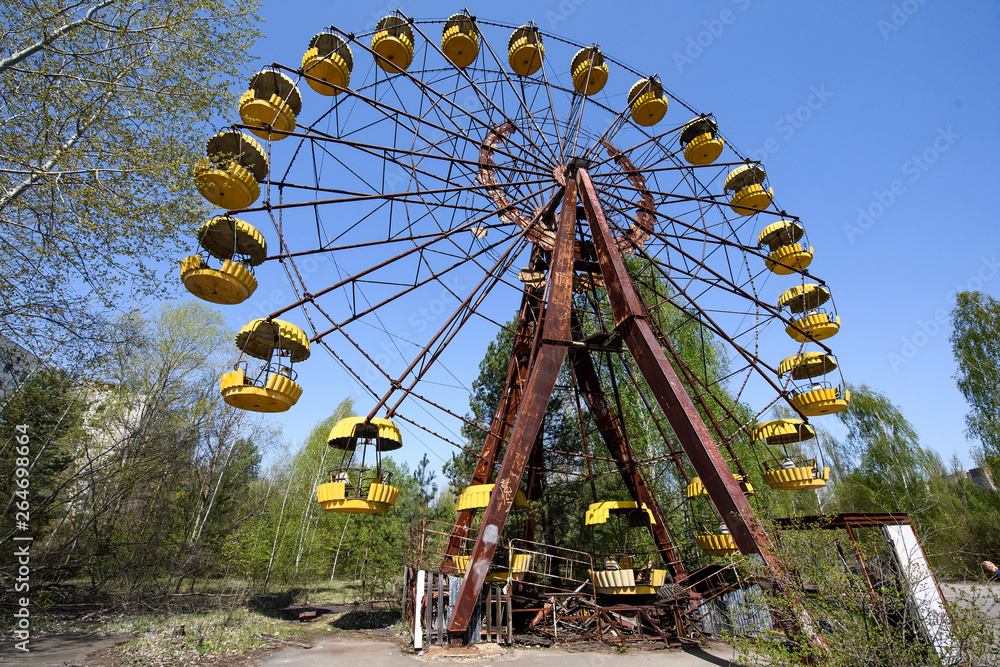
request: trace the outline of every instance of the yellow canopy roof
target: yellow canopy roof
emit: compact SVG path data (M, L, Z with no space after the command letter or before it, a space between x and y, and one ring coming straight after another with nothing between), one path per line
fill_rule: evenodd
M459 511L470 509L487 507L495 484L490 482L489 484L470 485L462 492L456 500L456 510ZM527 507L528 503L526 497L522 491L518 489L514 497L514 506L520 508Z
M661 82L653 77L639 79L630 89L627 98L628 104L631 105L633 101L642 95L648 92L652 92L657 99L663 95L663 87Z
M830 299L831 294L828 288L814 283L806 283L789 289L782 293L778 301L778 307L788 307L794 312L798 313L817 308Z
M714 134L718 132L718 125L713 119L706 117L700 117L688 122L681 131L680 136L681 143L687 144L697 137L707 133Z
M767 176L762 166L754 164L746 164L731 171L727 177L724 184L724 189L732 191L738 191L748 186L756 184L762 184Z
M290 352L290 358L292 362L298 362L307 359L310 353L310 344L305 332L297 326L278 319L269 320L262 318L258 318L245 325L238 333L236 337L236 345L247 355L263 359L270 359L273 351L278 349Z
M831 355L817 351L813 351L791 356L783 360L779 366L779 376L791 372L793 379L803 379L816 377L830 372L837 368L837 360Z
M329 434L328 443L331 447L347 451L352 451L356 448L358 439L374 439L377 451L391 451L401 448L401 434L397 425L392 420L381 418L373 418L367 424L364 417L356 416L344 418L338 421Z
M764 228L760 233L758 237L758 246L768 245L773 249L777 247L797 243L804 235L804 227L800 224L796 222L788 220L781 220Z
M606 522L611 514L628 514L636 510L640 509L639 503L632 501L602 501L590 505L586 513L585 522L586 525L593 525ZM650 524L656 524L655 519L651 511L643 503L641 509L645 512Z
M457 27L459 32L472 35L479 35L478 30L472 17L462 12L451 15L446 21L443 28L443 33L447 33L450 28Z
M330 32L324 31L312 37L309 43L309 48L316 48L319 56L326 57L332 54L339 55L345 62L349 70L353 70L353 56L348 43L338 35Z
M379 21L376 27L376 31L387 31L390 36L397 37L406 37L412 45L414 38L412 29L407 21L399 15L392 14L384 17Z
M508 49L512 48L520 39L527 38L528 43L542 45L542 38L536 26L528 25L524 25L514 30L511 35L508 42Z
M593 68L600 68L604 63L604 57L602 51L595 46L590 47L585 47L579 50L574 56L571 63L570 71L575 72L579 65L589 60Z
M255 91L258 99L270 100L271 95L275 95L285 101L294 115L298 116L302 108L302 100L300 92L292 79L283 73L272 69L265 69L254 75L249 82L249 88Z
M785 444L807 440L815 437L815 432L812 426L799 419L778 419L762 423L752 430L752 440L763 440L770 444Z
M268 171L268 161L265 151L253 137L246 133L234 130L226 130L211 137L207 142L206 151L207 155L213 163L223 168L234 160L249 171L257 182L265 181Z
M221 260L231 259L235 254L250 256L250 266L256 266L262 263L266 257L267 247L264 237L255 227L240 219L229 216L216 216L203 223L196 232L200 245L211 255Z

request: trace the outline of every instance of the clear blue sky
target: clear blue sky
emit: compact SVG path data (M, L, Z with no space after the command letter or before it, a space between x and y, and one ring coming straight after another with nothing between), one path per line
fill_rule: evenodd
M466 5L475 16L514 24L534 19L541 29L584 43L598 41L605 53L643 72L658 73L667 87L697 109L714 113L727 137L752 158L762 159L783 207L804 219L816 256L812 269L831 286L843 324L841 334L830 340L849 383L865 383L887 394L914 424L925 443L947 459L954 453L971 465L962 425L966 406L955 386L947 317L954 291L969 288L1000 296L1000 268L994 206L988 206L998 139L996 112L1000 107L1000 5L987 2L899 1L781 3L746 0L695 2L599 2L595 0L473 3ZM254 48L262 66L273 61L297 66L310 37L331 23L347 31L370 29L378 18L397 7L415 18L444 18L463 7L457 4L424 1L329 3L263 0L264 39ZM290 441L297 442L348 393L365 402L325 353L318 353L302 368L303 398L292 411L276 418ZM263 308L246 306L225 310L235 328ZM427 450L417 447L404 458L414 462ZM253 299L266 300L271 285L263 285ZM466 351L477 362L486 347Z

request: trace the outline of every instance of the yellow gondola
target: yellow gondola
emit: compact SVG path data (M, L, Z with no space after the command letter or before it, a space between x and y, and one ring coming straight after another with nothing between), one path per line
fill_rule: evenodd
M810 416L819 416L839 412L847 408L850 400L850 392L825 381L817 381L816 378L831 372L837 368L836 357L822 352L805 352L784 359L779 366L779 375L790 374L794 380L813 379L813 385L796 387L789 400L801 413Z
M828 313L820 309L805 312L803 317L793 320L786 328L786 333L794 340L801 343L809 341L818 341L830 338L839 332L840 324L839 316Z
M239 113L244 123L253 126L250 130L253 134L263 139L281 140L296 128L296 118L301 111L302 105L301 95L295 83L287 75L275 70L262 70L250 79L248 90L241 97L239 103Z
M791 458L787 458L763 472L763 479L770 488L777 490L811 490L824 487L829 479L830 475L829 467L819 468L815 459L804 461L796 461Z
M510 580L521 581L530 570L531 558L530 554L515 554L511 566L492 564L484 581L492 583L498 583ZM486 508L490 501L495 483L470 485L461 492L456 500L456 511L463 511ZM466 554L451 556L451 562L457 575L464 575L471 557ZM519 489L514 493L513 508L523 509L528 507L528 502L524 493Z
M305 332L295 325L276 319L270 320L261 318L253 320L242 328L236 336L236 344L242 354L233 371L228 372L221 377L221 392L226 403L237 408L259 412L283 412L296 403L303 390L295 381L295 374L292 365L308 358L310 353L310 344ZM243 355L261 359L265 362L253 378L248 374L246 361L242 360Z
M704 533L695 535L695 541L698 547L705 553L709 555L722 556L734 553L737 549L724 523L719 524L719 533L715 534ZM715 520L720 520L719 516L714 507L709 500L707 490L699 477L693 477L687 486L686 493L688 501L692 503L692 516L695 516L696 504L704 502L707 506L707 510ZM741 475L734 473L733 477L738 482L743 493L747 496L757 494L753 485ZM706 510L703 506L699 511L704 520ZM704 531L706 521L698 521Z
M782 293L778 300L779 308L788 308L792 313L801 314L818 308L827 302L831 297L830 291L827 287L812 283L807 283L792 288Z
M195 179L199 192L210 202L229 211L249 207L260 195L259 183L266 179L268 171L268 160L265 152L258 142L248 134L233 130L226 130L215 135L207 141L207 158L195 167Z
M479 50L479 32L472 17L463 13L459 13L452 16L444 24L441 48L443 53L454 66L461 69L471 64L476 60Z
M540 33L535 25L526 25L518 28L511 35L508 45L508 59L511 69L518 75L523 77L532 75L539 70L543 62L545 52Z
M372 39L371 48L375 55L376 64L387 73L393 74L405 71L411 64L414 54L414 37L412 29L407 20L400 15L394 14L381 18L376 27L376 32Z
M317 499L323 510L336 513L368 514L383 513L395 505L400 490L390 484L391 473L384 473L382 466L382 452L398 450L402 445L399 427L389 419L374 418L367 420L363 417L348 417L338 421L328 436L328 445L343 452L339 466L331 472L330 481L317 486Z
M681 131L679 140L684 149L684 157L687 162L696 166L704 166L712 163L720 156L724 146L724 142L718 132L718 126L714 119L707 117L701 117L688 122Z
M819 416L837 413L847 409L851 396L850 391L845 389L841 386L834 386L828 382L819 382L795 391L788 400L803 414L807 416Z
M770 488L778 490L808 490L823 487L829 478L829 468L818 469L815 459L807 460L803 459L797 460L786 453L782 460L773 460L765 465L762 476L764 481ZM814 428L799 419L778 419L762 423L753 429L751 437L756 441L763 441L769 446L782 446L804 441L815 437Z
M641 79L633 85L628 94L628 102L631 116L638 125L646 127L652 126L660 122L666 114L668 107L668 99L664 94L661 82L655 78Z
M760 424L753 429L751 437L755 441L762 440L769 445L784 445L807 440L815 437L815 432L812 426L799 419L777 419Z
M666 580L667 570L655 568L649 560L642 562L643 557L628 552L628 534L626 529L621 552L615 555L608 555L603 564L604 569L588 571L598 593L604 595L653 595ZM653 513L643 504L632 501L603 501L590 504L585 516L585 525L592 526L606 523L611 516L626 517L626 526L647 526L656 522Z
M192 255L181 261L181 278L184 285L194 296L219 305L231 305L243 302L256 290L257 282L251 269L264 261L267 248L265 240L259 231L247 222L227 216L218 216L209 220L198 229L196 235L203 250L210 256L223 261L221 269L212 269L202 255Z
M328 96L334 96L350 86L350 78L353 68L353 56L348 43L338 35L330 32L321 32L310 39L309 46L302 59L302 69L307 76L306 83L317 93Z
M754 164L746 164L731 171L724 182L724 189L734 193L730 200L731 209L736 213L743 216L749 216L766 209L770 206L773 200L773 189L764 188L766 173L762 166Z
M758 236L758 247L767 247L770 254L765 260L766 267L775 274L786 275L805 270L813 260L813 249L810 245L807 251L799 242L805 235L804 227L799 223L787 220L780 220L764 228Z
M580 49L575 55L571 64L572 79L574 88L580 94L590 96L600 92L606 84L608 79L608 67L601 51L597 46Z

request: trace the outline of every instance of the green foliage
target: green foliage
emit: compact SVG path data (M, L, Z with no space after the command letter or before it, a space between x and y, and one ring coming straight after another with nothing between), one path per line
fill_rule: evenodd
M261 457L259 447L267 444L268 433L246 414L227 407L218 393L217 378L228 364L232 338L220 313L202 304L181 304L145 314L127 313L118 320L118 330L128 332L129 347L119 347L106 359L99 379L41 371L8 403L4 420L33 419L39 467L32 486L38 496L32 524L37 545L33 552L39 579L85 576L94 588L149 590L224 571L218 557L233 529L259 510L249 491L257 478Z
M930 495L929 481L944 474L944 467L936 453L921 446L917 433L898 408L883 394L865 385L847 387L851 392L851 400L848 409L838 414L839 419L849 430L841 449L847 459L852 462L852 472L842 479L839 489L844 511L900 511L912 513L920 520L920 514L931 510L934 502Z
M0 52L7 55L0 60L0 184L0 333L14 340L37 342L56 325L82 337L98 333L88 327L96 303L109 308L129 297L162 293L162 284L154 272L157 261L177 256L183 237L194 229L208 210L192 184L191 166L204 155L205 140L219 117L231 117L237 88L243 85L250 47L258 36L255 0L43 0L5 3L0 8Z
M66 373L42 367L32 372L22 386L11 392L0 410L0 478L2 482L4 510L1 542L9 540L17 508L16 503L27 501L30 527L34 534L48 529L59 514L57 497L63 490L62 479L73 460L71 441L80 429L87 406L87 398ZM26 460L30 483L22 495L15 496L15 466ZM28 456L21 456L22 446L18 434L27 447ZM4 552L3 562L7 565L12 549Z
M766 595L757 588L752 604L769 607L777 621L773 630L751 637L735 637L739 657L748 664L781 666L820 664L838 667L866 667L870 665L897 667L939 664L934 652L920 632L914 607L909 603L907 583L896 572L887 543L877 528L856 528L857 543L850 540L845 530L811 528L783 531L781 540L774 542L772 554L785 574L785 588L772 590ZM990 606L1000 602L987 592L947 605L952 618L950 628L967 664L986 664L999 638L986 613ZM769 580L774 575L755 559L737 559L737 571L743 580ZM788 642L783 627L803 628L803 612L827 646L822 650L802 634L794 634Z
M994 471L1000 471L1000 302L985 293L964 291L956 294L956 304L952 312L953 333L950 338L957 367L955 378L959 388L969 405L970 410L966 417L967 436L981 441L983 463L990 466Z

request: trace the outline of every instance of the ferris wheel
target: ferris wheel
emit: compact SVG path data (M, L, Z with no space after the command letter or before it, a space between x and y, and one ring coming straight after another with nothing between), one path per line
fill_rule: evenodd
M801 442L815 436L807 418L844 410L850 399L827 341L841 327L829 287L808 271L814 256L804 220L784 211L763 167L741 154L723 134L724 123L689 106L658 78L611 58L596 43L580 44L526 25L507 25L460 13L443 20L415 20L398 12L383 18L373 31L355 35L330 26L304 44L301 63L273 64L253 76L239 103L239 121L210 138L195 174L201 193L221 211L196 231L197 252L181 262L181 279L192 294L218 304L236 304L252 298L259 279L284 277L295 298L240 330L238 366L221 380L225 401L238 408L267 412L288 411L303 392L326 390L298 384L293 364L319 363L309 350L319 345L370 397L366 413L337 425L329 438L344 460L318 492L325 510L376 513L390 510L398 493L381 469L381 453L402 445L398 424L464 450L463 425L486 433L470 488L463 494L448 556L454 571L464 574L462 601L483 585L497 536L519 495L523 477L552 471L539 463L542 455L586 463L587 475L620 474L632 500L595 499L593 517L623 512L645 516L665 567L651 581L683 577L684 568L645 476L669 466L693 503L706 501L711 515L696 540L705 554L765 553L766 537L753 518L748 466L737 451L752 451L767 485L782 491L824 486L830 471L802 454ZM488 424L464 416L470 372L488 342L505 327L514 341L500 402ZM576 401L580 440L562 451L538 436L548 401L558 382ZM764 356L762 341L780 338L787 344L785 359ZM624 402L640 408L642 433L626 422ZM762 416L781 402L797 417L766 421ZM472 531L478 534L470 554L459 554L456 544ZM620 575L601 579L613 594Z

